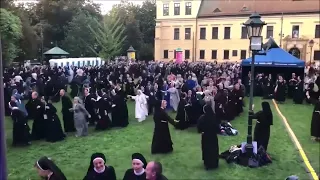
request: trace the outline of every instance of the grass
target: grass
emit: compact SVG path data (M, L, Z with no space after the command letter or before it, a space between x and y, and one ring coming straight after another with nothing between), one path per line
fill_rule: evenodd
M36 160L42 156L47 156L52 158L63 171L69 180L78 180L83 178L88 167L91 154L95 152L104 152L107 158L107 164L115 166L118 179L122 179L125 170L131 167L131 153L138 152L144 154L148 161L155 160L160 161L163 165L164 169L164 173L170 180L177 179L217 179L221 180L240 179L283 179L288 176L293 174L297 175L302 179L308 179L308 175L305 171L297 151L291 141L284 127L280 117L271 103L274 114L274 124L271 129L271 138L268 150L273 159L273 163L265 167L254 169L247 168L232 164L227 164L224 160L220 160L220 164L219 169L212 171L205 171L201 160L200 135L196 133L195 129L190 129L183 131L176 130L171 127L171 134L174 145L174 153L166 155L151 155L150 149L154 125L151 115L147 120L142 123L138 123L134 118L134 103L129 101L128 106L129 110L130 124L127 128L121 129L114 129L107 131L95 132L91 127L89 137L76 138L71 133L65 141L54 143L49 143L42 141L34 142L30 147L18 148L11 147L12 125L9 117L6 120L7 150L7 156L9 176L9 180L39 179L33 165ZM247 114L246 112L231 123L235 128L239 130L239 135L234 137L219 136L220 153L226 150L232 145L239 144L246 140L247 124ZM255 98L255 109L260 110L261 98ZM56 103L59 112L61 105ZM290 107L290 105L283 105L283 107ZM174 113L170 115L174 118ZM307 125L309 126L309 117Z
M309 160L315 171L319 174L320 172L320 144L316 142L311 141L310 129L312 117L313 107L312 105L298 104L293 104L293 102L289 100L284 104L278 104L279 108L284 116L287 118L288 122L298 139L305 152L306 153Z

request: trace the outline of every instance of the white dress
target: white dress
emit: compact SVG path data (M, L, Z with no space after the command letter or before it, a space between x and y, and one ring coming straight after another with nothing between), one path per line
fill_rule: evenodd
M141 93L141 94L136 96L132 96L132 99L136 100L135 101L135 118L138 119L138 122L141 122L145 120L148 115L147 100L147 96L145 94Z

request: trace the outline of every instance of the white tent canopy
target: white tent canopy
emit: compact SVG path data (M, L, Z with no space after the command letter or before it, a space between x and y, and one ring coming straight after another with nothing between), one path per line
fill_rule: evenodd
M58 66L62 67L67 66L75 66L79 67L84 66L99 66L104 64L104 61L99 57L84 57L80 58L72 58L54 59L50 59L49 62L50 66Z

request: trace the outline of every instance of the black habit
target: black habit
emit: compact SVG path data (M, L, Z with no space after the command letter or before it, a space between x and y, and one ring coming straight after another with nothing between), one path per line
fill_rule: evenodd
M218 168L219 164L219 147L217 134L220 132L219 123L213 111L211 106L207 105L205 106L204 107L204 114L199 118L198 123L198 131L202 133L201 146L202 144L202 159L207 170L212 169Z

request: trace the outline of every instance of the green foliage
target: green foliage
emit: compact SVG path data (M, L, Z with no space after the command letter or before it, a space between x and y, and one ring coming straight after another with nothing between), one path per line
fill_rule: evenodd
M15 58L16 58L19 52L18 42L22 36L22 28L21 21L18 16L14 15L12 12L5 10L7 9L0 8L0 15L1 13L0 20L0 31L1 35L2 45L3 58L5 63L9 63L11 61Z
M142 60L152 60L154 55L153 50L151 52L149 47L154 48L154 41L156 10L156 5L154 0L148 0L143 2L142 6L136 5L127 1L123 1L119 4L115 5L107 16L112 18L118 17L125 28L125 35L127 36L126 40L123 45L121 54L124 55L126 54L126 50L132 45L137 51L136 57Z
M62 47L68 51L72 57L78 57L82 56L87 57L91 57L96 56L96 48L94 52L91 48L95 48L96 42L95 36L94 35L91 31L89 27L89 26L93 28L93 29L97 29L97 23L98 19L90 14L82 11L77 14L77 15L73 17L72 21L65 28L66 34L67 34L65 39L63 43L62 42Z
M97 29L92 26L88 25L88 27L95 38L99 47L101 48L99 53L100 57L101 57L106 60L110 60L121 52L122 48L122 45L126 38L127 37L123 34L125 30L123 26L120 22L121 18L112 19L114 18L107 18L109 19L105 19L101 24L98 20L94 20L97 26ZM92 51L94 51L94 48L93 50L91 46Z
M97 51L105 58L109 59L115 56L126 55L126 51L131 45L137 50L136 57L145 60L153 59L153 54L156 12L155 0L147 0L143 2L142 6L124 0L119 4L115 5L109 13L103 17L101 14L99 5L94 3L90 0L40 0L36 3L13 3L13 0L1 0L1 7L11 12L20 19L21 29L22 35L10 42L11 44L4 44L5 53L6 59L22 61L28 59L34 59L42 57L41 52L51 48L56 44L69 52L72 57L85 56L91 56L95 55ZM111 28L122 33L120 35L111 31ZM115 29L114 23L121 28ZM100 42L96 39L99 33ZM100 36L101 33L109 35ZM112 42L106 42L111 38ZM8 22L7 20L0 23Z

